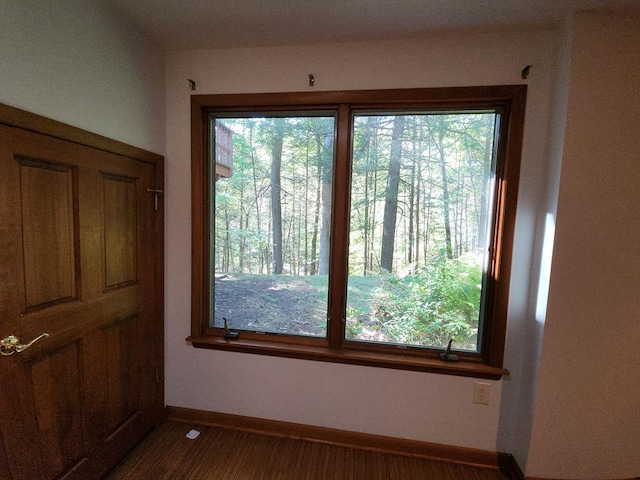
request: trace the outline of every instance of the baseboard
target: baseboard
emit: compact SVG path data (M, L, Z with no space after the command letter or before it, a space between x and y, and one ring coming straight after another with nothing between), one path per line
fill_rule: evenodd
M561 479L552 479L548 478L532 477L526 476L524 480L563 480ZM632 477L634 478L622 479L618 479L621 480L640 480L640 477Z
M245 431L261 434L314 441L335 445L385 453L397 454L453 463L499 470L511 480L523 480L523 476L513 476L515 471L522 473L511 455L477 449L468 448L354 432L336 429L256 418L167 406L167 418L171 420Z
M525 476L514 457L510 454L505 454L499 453L499 458L500 472L510 480L562 480L560 479L543 478L535 477ZM640 480L640 477L633 477L625 480Z

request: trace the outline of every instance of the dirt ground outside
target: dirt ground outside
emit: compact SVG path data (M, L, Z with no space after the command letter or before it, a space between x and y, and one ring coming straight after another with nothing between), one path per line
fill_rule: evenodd
M223 317L227 318L230 329L274 332L325 337L326 333L327 285L327 277L308 277L230 274L217 277L214 282L215 302L215 326L224 326Z

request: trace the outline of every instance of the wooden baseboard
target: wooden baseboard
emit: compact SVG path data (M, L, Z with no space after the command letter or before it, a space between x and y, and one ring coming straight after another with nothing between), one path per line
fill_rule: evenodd
M499 470L511 480L523 480L523 476L513 476L513 472L521 472L515 460L511 455L477 449L466 448L412 440L347 431L336 429L256 418L167 406L167 419L178 421L245 431L267 435L300 439L384 453L397 454L453 463Z
M532 477L526 476L528 477L524 477L524 480L563 480L561 479L552 479L548 478ZM631 478L625 479L619 479L622 480L640 480L640 477L635 477Z

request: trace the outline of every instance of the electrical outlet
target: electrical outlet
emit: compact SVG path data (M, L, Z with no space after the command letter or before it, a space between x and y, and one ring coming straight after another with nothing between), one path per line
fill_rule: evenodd
M488 405L489 401L489 397L490 385L489 383L481 382L476 382L474 389L474 400L473 398L474 403L479 404Z

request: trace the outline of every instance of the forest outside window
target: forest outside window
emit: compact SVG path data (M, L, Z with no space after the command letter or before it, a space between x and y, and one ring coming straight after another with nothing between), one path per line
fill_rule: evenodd
M474 88L199 96L192 96L193 285L191 342L196 346L274 355L495 378L505 373L502 365L526 86L478 87ZM449 365L438 358L450 340L461 362Z

